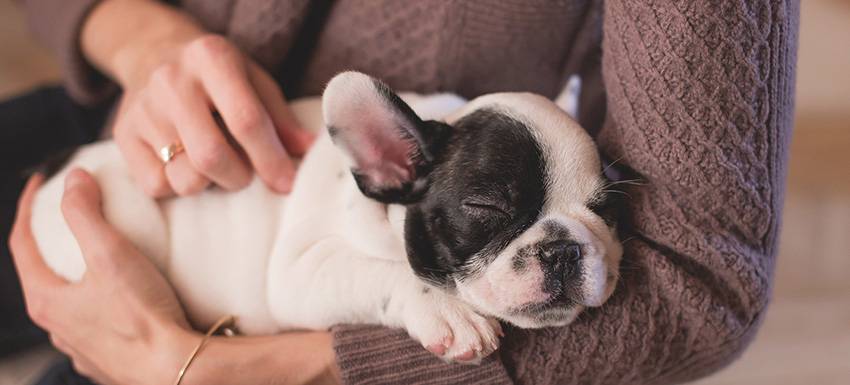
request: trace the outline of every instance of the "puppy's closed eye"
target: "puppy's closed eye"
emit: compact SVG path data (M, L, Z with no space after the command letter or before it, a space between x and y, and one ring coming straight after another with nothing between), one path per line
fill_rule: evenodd
M478 217L487 217L496 216L504 220L510 220L513 216L512 211L508 205L498 201L486 198L475 197L467 199L462 202L462 207L467 214Z

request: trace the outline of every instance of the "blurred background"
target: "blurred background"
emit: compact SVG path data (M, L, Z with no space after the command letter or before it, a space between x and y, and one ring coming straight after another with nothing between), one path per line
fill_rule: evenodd
M701 385L796 385L800 384L843 385L850 383L850 162L846 155L850 150L850 0L805 0L801 6L801 26L798 58L796 120L791 149L789 173L773 300L762 328L754 343L737 362L718 374L697 382ZM40 84L56 82L59 77L59 69L48 52L31 39L23 17L11 0L0 0L0 101ZM27 384L56 354L48 347L15 357L0 359L0 385Z

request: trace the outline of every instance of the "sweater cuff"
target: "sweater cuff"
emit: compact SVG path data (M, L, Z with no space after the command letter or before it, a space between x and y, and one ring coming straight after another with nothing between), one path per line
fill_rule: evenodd
M84 105L91 106L103 101L117 91L117 85L93 67L84 59L80 45L80 35L84 21L99 0L65 0L58 2L51 0L25 0L24 4L31 28L38 39L45 44L53 51L59 61L63 71L64 82L70 96L77 102Z
M440 360L415 341L411 339L405 331L400 329L390 329L378 326L341 325L332 328L333 340L338 364L344 384L435 384L452 383L475 384L512 384L508 374L498 357L498 352L493 353L478 365L448 364Z

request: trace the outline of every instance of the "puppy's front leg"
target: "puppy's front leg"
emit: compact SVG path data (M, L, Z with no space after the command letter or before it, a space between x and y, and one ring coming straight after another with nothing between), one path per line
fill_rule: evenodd
M475 362L494 351L499 346L500 324L495 320L478 314L466 303L440 289L428 286L415 276L406 261L394 261L361 255L339 238L331 238L317 243L299 257L273 259L270 264L269 289L269 302L271 311L281 328L298 328L321 329L342 323L380 324L385 326L405 328L410 335L435 354L449 361Z
M407 269L412 285L405 285L404 292L391 297L392 301L386 305L382 315L388 320L399 320L413 338L418 340L428 350L447 361L456 361L468 363L476 363L497 349L502 331L498 320L478 314L466 303L438 288L426 286Z

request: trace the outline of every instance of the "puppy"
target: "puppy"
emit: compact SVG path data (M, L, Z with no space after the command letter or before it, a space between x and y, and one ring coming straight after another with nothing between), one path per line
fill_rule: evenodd
M152 260L172 284L193 324L203 329L225 314L235 315L242 333L263 334L293 329L324 329L338 323L368 323L404 328L425 347L446 360L474 361L494 351L499 345L500 320L525 328L567 325L587 306L601 306L616 286L622 249L606 209L605 183L595 145L584 130L552 102L540 96L523 93L494 93L467 102L454 95L396 95L386 85L361 73L345 72L331 79L321 100L307 98L290 104L300 121L312 130L326 128L302 162L291 194L283 196L270 192L258 178L240 192L207 191L197 196L153 200L136 187L114 142L104 142L81 148L67 167L40 189L34 203L32 223L36 241L48 265L64 278L77 282L85 271L84 259L59 210L64 176L73 167L82 167L94 175L103 190L103 212L110 222Z

